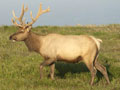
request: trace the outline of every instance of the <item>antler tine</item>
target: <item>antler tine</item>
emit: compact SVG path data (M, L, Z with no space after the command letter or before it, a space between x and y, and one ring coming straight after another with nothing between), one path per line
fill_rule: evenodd
M16 21L17 19L19 21L21 25L25 22L22 21L22 19L24 15L24 13L28 11L28 5L24 10L24 5L23 3L21 13L19 18L16 16L14 10L12 11L13 15L14 19L15 18L15 22L12 18L13 25L14 24L18 26L17 22ZM20 25L19 24L19 26L20 26Z
M46 10L42 10L42 4L40 2L40 6L37 14L35 18L33 18L32 14L32 10L30 13L30 17L31 15L32 22L28 23L27 26L29 26L36 22L36 21L39 17L41 14L51 11L50 10L49 6Z
M28 11L28 7L27 5L25 9L24 7L24 3L22 6L21 14L19 18L18 19L21 24L23 24L22 17L23 19L24 13Z
M22 18L24 14L24 5L23 3L21 13L19 19L18 17L18 21L20 22L20 24L24 23L22 22Z
M21 27L23 26L19 24L16 22L16 18L14 22L14 20L13 17L11 20L13 24L19 27Z
M14 9L12 12L14 18L17 19L18 19L15 14Z

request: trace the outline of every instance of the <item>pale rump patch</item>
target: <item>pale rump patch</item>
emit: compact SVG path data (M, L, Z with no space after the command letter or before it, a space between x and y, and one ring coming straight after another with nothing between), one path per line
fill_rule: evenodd
M102 40L94 37L92 36L90 36L95 42L97 46L98 50L100 50L100 43L102 43Z
M102 40L97 38L98 41L102 43L103 41Z

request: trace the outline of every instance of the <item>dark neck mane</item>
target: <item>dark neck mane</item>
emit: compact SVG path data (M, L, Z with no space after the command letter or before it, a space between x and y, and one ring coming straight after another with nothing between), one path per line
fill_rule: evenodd
M30 51L34 51L39 53L40 48L41 44L40 40L40 36L32 32L29 32L29 34L26 40L24 41L29 50Z

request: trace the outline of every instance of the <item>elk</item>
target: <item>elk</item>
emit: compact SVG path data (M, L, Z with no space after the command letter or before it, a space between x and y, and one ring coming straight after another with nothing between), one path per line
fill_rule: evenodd
M32 15L32 10L30 14L32 21L26 24L25 21L25 19L23 20L24 13L28 10L28 7L24 8L24 4L23 3L22 10L20 17L18 17L16 16L14 10L13 13L12 23L16 26L20 28L18 31L10 36L9 39L15 42L16 41L23 41L26 45L29 51L34 51L38 53L43 57L44 57L44 61L40 64L40 78L42 78L43 77L42 72L44 66L50 66L50 75L51 79L54 79L54 75L55 63L57 61L62 61L74 63L77 63L81 61L84 62L88 69L90 70L91 74L91 79L90 84L93 85L95 76L98 69L102 74L103 74L108 84L109 83L110 83L107 72L106 68L97 61L98 56L100 49L100 44L102 41L103 40L93 37L95 36L81 35L64 35L58 34L52 33L54 34L40 35L36 34L32 32L31 33L32 25L33 24L34 24L41 14L51 11L50 10L48 7L46 10L42 10L42 6L41 3L37 14L35 18ZM17 19L20 23L18 25L17 21Z

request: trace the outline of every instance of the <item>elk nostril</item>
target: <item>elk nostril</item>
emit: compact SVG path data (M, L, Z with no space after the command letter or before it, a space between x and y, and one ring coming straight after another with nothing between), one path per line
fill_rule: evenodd
M9 39L10 41L12 38L12 36L10 36Z

